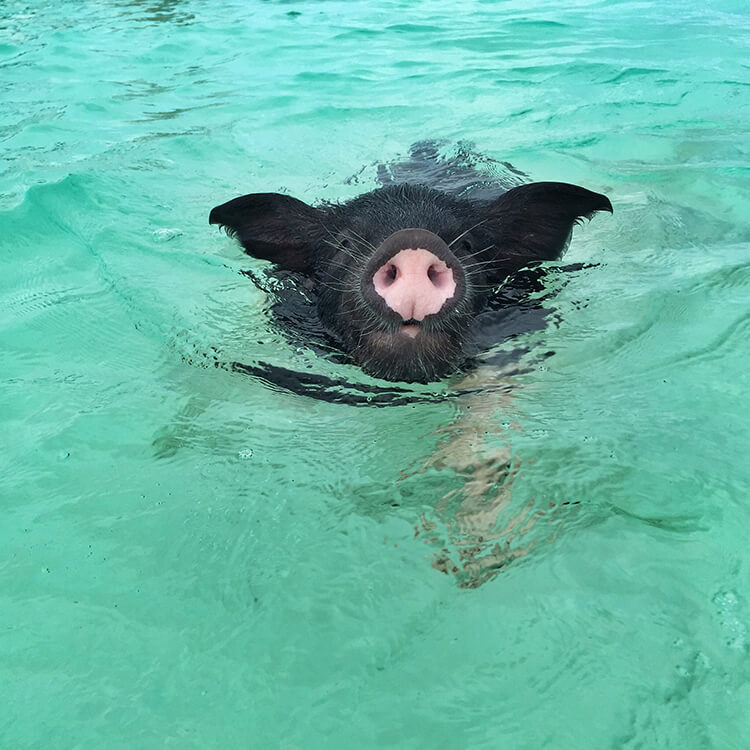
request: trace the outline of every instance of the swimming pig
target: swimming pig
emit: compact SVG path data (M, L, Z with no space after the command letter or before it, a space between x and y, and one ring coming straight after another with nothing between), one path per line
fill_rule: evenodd
M390 381L425 382L436 380L458 369L464 358L464 346L474 319L486 306L493 290L510 275L529 264L558 258L568 245L574 224L598 211L613 211L609 198L575 185L552 182L537 182L514 187L493 200L471 201L427 186L410 184L387 185L341 204L325 204L314 207L285 194L261 193L240 196L211 210L209 223L221 225L254 257L269 260L281 269L301 272L316 301L317 313L322 324L365 372Z

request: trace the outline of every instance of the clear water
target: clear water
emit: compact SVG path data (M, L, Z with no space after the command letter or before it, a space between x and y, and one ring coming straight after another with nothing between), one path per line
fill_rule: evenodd
M2 345L0 488L0 746L10 748L740 748L750 735L750 461L750 64L750 15L744 0L645 2L296 2L136 1L44 3L7 0L0 7L0 330ZM384 408L346 406L291 393L252 377L201 365L205 352L365 383L355 370L290 343L268 318L269 299L239 271L260 268L206 222L210 207L242 192L283 190L309 201L346 198L375 186L373 164L398 158L425 137L465 144L538 178L575 182L610 195L616 211L579 229L566 260L586 264L557 294L555 321L525 338L530 348L555 354L528 360L525 373L498 375L467 397ZM491 555L494 535L507 562L485 580L460 567ZM442 554L461 570L458 577L437 572Z

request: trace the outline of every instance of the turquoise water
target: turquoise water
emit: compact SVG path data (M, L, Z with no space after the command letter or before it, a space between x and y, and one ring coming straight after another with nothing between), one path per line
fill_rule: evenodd
M0 745L4 748L743 748L750 734L750 461L750 63L750 15L744 2L478 2L113 2L6 2L0 8L0 333L2 352L0 484ZM469 396L379 408L330 403L210 366L211 354L367 384L365 376L288 340L269 317L270 299L239 271L263 269L206 222L210 207L245 192L282 190L308 201L345 199L375 186L376 163L397 160L421 139L439 139L448 155L465 145L541 180L565 180L610 195L616 211L578 229L565 261L584 266L560 284L550 325L521 339L531 351L520 369L488 376ZM418 392L444 393L457 385L443 382Z

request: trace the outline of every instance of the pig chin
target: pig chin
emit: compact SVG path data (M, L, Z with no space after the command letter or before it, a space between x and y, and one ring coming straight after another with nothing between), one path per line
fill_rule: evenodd
M461 341L447 335L425 330L418 326L409 326L420 330L378 330L366 334L352 352L354 358L366 373L385 380L407 382L430 382L444 377L456 369L462 354Z

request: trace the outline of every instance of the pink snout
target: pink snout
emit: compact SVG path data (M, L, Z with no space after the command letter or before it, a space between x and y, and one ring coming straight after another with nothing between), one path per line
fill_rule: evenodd
M455 295L456 283L453 272L449 266L428 249L402 249L374 272L373 285L375 290L389 308L399 314L404 321L414 320L421 321L427 316L439 312L445 303Z

